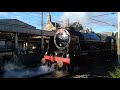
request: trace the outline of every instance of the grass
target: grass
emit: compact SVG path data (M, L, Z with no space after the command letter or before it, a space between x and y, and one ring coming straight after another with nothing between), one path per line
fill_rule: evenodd
M109 72L109 73L112 79L113 78L120 78L120 66L116 67L115 66L115 71L113 72Z

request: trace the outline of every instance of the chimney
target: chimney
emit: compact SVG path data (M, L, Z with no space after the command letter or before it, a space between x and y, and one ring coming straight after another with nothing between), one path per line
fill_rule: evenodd
M69 19L66 19L65 23L65 27L69 27Z
M49 15L47 17L47 23L50 23L51 21L51 16L49 11Z
M87 30L87 27L85 25L84 30Z
M92 28L90 28L90 32L92 32Z

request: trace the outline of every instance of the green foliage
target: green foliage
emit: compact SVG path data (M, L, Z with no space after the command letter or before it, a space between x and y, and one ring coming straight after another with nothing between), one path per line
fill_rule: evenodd
M118 37L118 32L115 33L116 37L117 39Z
M120 67L115 67L115 72L109 72L109 73L112 79L113 78L120 78Z

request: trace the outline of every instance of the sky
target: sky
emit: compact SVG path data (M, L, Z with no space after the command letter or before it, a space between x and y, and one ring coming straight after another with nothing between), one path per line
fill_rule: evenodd
M77 22L81 23L84 27L92 28L93 31L98 33L101 32L117 32L118 30L118 13L116 12L50 12L51 15L51 19L53 22L57 22L61 24L64 24L66 19L69 19L70 23ZM17 19L34 26L38 29L41 29L41 12L0 12L0 19ZM47 21L46 18L49 13L49 12L43 12L43 18L44 26L45 26Z

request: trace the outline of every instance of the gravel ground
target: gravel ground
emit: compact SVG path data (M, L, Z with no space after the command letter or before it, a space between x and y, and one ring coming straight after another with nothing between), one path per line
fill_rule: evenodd
M118 64L115 62L111 63L108 63L104 65L98 66L95 68L91 70L90 71L83 74L78 74L71 77L69 78L111 78L109 72L110 70L110 72L115 70L115 66Z

